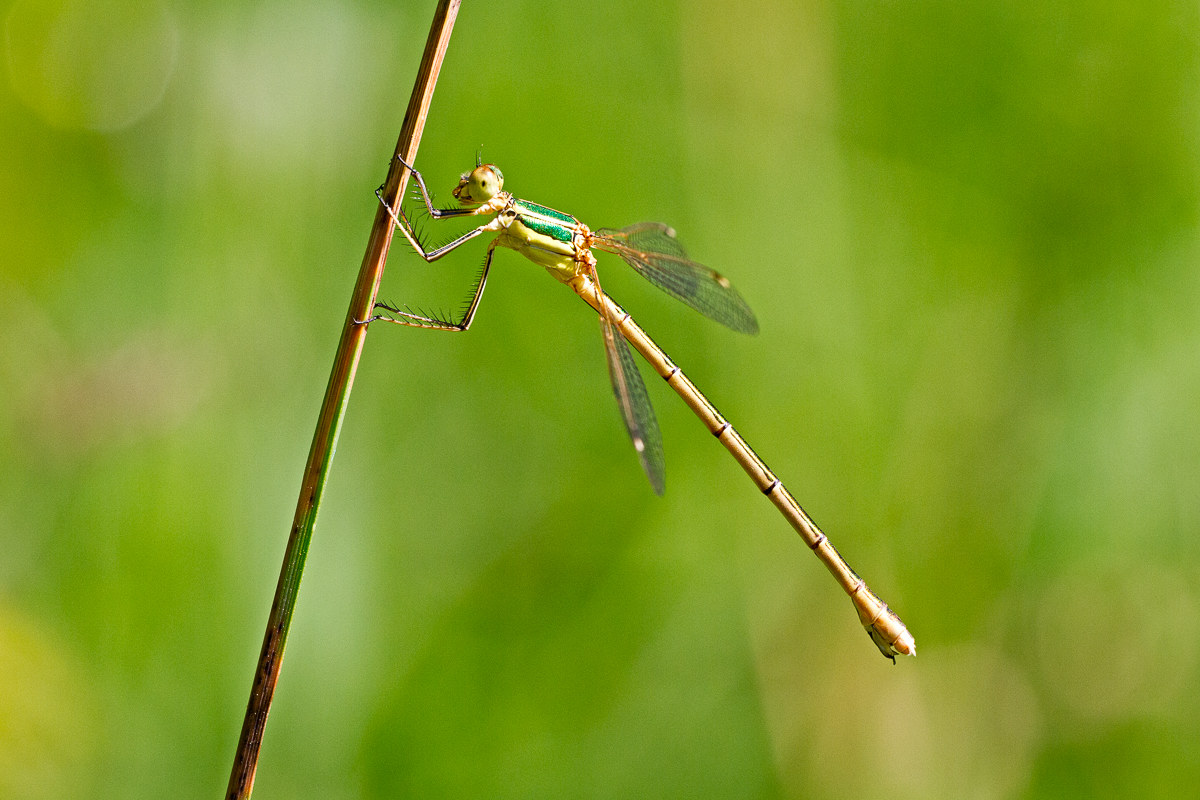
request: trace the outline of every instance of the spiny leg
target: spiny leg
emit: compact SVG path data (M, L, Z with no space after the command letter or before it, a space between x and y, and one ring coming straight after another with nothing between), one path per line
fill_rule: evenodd
M401 210L393 210L391 206L382 196L383 186L376 190L376 196L387 210L394 223L417 253L427 262L433 262L467 242L486 232L492 232L501 230L498 221L494 219L489 223L479 226L446 244L431 251L425 250L416 233Z
M421 173L414 168L397 155L396 160L409 170L418 186L421 196L429 214L435 219L459 217L473 214L476 210L469 208L461 208L439 209L434 207ZM385 205L391 206L384 201Z
M461 319L456 322L416 313L407 307L403 309L378 301L374 307L390 313L377 314L362 322L385 321L408 326L451 331L465 331L472 322L483 291L495 246L494 241L488 248L483 267L472 291L472 299L468 304ZM416 252L427 262L434 262L469 241L486 232L500 231L499 219L494 219L433 250L427 251L401 209L395 211L382 195L383 186L376 190L376 196L387 211L393 222ZM411 170L415 176L428 204L428 195L418 172ZM458 216L450 214L441 216Z
M494 240L488 247L483 265L474 286L472 298L464 310L462 318L456 322L417 314L406 308L402 309L383 302L377 302L374 308L385 310L388 314L376 314L364 322L384 321L407 326L457 332L466 331L472 323L485 287L496 244Z

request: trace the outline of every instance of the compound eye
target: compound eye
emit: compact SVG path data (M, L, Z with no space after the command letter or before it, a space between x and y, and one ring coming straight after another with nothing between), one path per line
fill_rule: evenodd
M499 193L501 185L499 177L489 164L475 169L472 174L472 181L478 189L478 193L472 191L472 196L483 203L489 200Z

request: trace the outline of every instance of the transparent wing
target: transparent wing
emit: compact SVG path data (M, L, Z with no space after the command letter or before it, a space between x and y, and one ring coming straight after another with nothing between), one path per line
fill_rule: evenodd
M674 229L661 223L646 222L619 229L601 229L595 232L594 247L619 255L640 274L652 283L706 316L739 332L754 334L759 330L755 315L746 302L722 274L689 260L676 238Z
M633 357L624 338L610 321L601 316L601 323L607 360L613 391L642 466L656 494L663 495L665 487L665 471L661 435L645 386Z

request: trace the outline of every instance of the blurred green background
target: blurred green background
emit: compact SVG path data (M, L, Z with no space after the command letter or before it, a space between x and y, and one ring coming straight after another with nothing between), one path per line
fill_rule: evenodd
M458 336L388 326L370 332L316 534L257 780L255 798L827 798L1182 797L1200 783L1200 268L1200 6L1166 2L830 2L534 3L465 3L442 75L418 162L443 201L480 146L516 193L604 227L657 218L675 225L693 256L728 273L760 316L761 336L724 331L607 259L604 284L714 400L917 636L919 656L892 667L864 636L849 603L790 529L673 393L647 378L666 443L668 494L652 495L612 403L595 315L536 266L501 252L473 330ZM5 78L0 84L0 688L0 796L18 798L216 798L224 789L320 399L434 4L23 0L3 4ZM396 246L381 296L429 308L457 306L482 258L482 245L431 267Z

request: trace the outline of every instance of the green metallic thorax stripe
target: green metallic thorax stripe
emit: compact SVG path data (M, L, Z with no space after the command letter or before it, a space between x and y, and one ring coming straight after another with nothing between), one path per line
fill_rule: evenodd
M578 220L571 216L562 212L524 200L518 199L514 201L514 207L520 211L527 212L533 215L546 217L560 221L571 225L578 224Z
M571 241L573 233L572 229L556 224L539 219L520 216L519 221L532 231L565 243Z
M518 199L513 202L513 207L518 213L518 218L520 222L531 230L535 232L563 242L571 242L579 221L562 212L527 201Z

